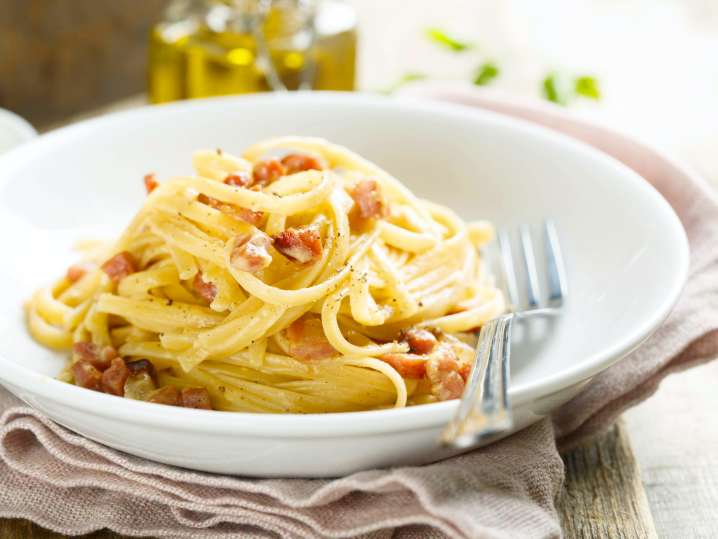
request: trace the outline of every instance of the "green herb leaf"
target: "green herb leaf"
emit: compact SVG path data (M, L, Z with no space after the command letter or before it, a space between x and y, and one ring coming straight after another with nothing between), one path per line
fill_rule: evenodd
M543 94L546 99L554 103L561 105L566 105L567 101L567 97L560 87L558 77L556 73L551 73L545 77L542 83Z
M404 84L410 82L426 79L427 75L423 73L419 72L408 72L401 76L398 82L400 84Z
M427 75L423 73L419 72L408 72L403 75L395 82L388 87L383 90L382 89L382 93L390 94L405 84L415 81L426 79Z
M429 40L454 52L462 52L470 49L474 46L470 43L461 41L449 35L445 32L437 28L428 28L426 31L426 36Z
M492 62L487 62L480 66L474 79L473 82L475 85L480 86L486 85L499 76L500 70L496 64Z
M574 82L574 87L576 94L577 94L590 99L597 100L601 100L601 94L598 81L594 77L588 76L578 76Z

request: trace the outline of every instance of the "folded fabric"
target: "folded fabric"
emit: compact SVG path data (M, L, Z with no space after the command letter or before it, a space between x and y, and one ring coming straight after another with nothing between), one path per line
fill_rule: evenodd
M300 538L331 537L455 537L478 538L557 537L561 534L554 503L563 479L563 467L554 436L562 448L571 447L605 428L627 407L651 394L668 373L713 358L718 351L718 252L713 247L718 239L718 206L711 191L701 179L643 144L610 130L583 121L556 107L519 101L460 86L417 85L405 93L486 108L541 124L582 140L614 156L646 178L670 201L686 228L691 246L690 280L676 308L663 327L638 350L599 375L586 389L549 419L544 420L496 444L459 457L426 466L366 471L335 480L268 480L244 479L190 471L155 463L112 450L58 426L0 389L0 509L0 516L26 518L64 534L80 534L107 527L123 534L168 537L279 537Z

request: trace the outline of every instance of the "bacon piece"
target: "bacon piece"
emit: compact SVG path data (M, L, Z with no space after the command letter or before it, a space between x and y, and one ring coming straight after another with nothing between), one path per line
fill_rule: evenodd
M176 386L168 385L156 390L149 395L148 402L176 406L180 406L180 392Z
M308 170L321 170L325 168L320 161L320 160L310 155L304 154L289 154L282 158L281 163L285 167L287 175Z
M218 210L218 206L222 204L222 202L203 193L197 194L197 201L203 204L208 205Z
M322 251L322 247L321 238L318 231L312 227L301 227L299 228L289 228L273 237L276 249L292 261L304 264L311 263L321 257Z
M123 359L119 357L117 357L112 360L110 367L102 373L101 384L102 390L106 393L120 396L124 396L124 387L128 377L129 377L129 371Z
M120 356L114 347L108 345L101 348L99 355L99 360L100 364L105 365L111 365L111 362L116 358Z
M363 219L368 219L384 217L388 214L388 206L382 195L379 185L375 180L360 180L350 194L356 205L359 216Z
M272 258L267 249L271 244L271 239L264 233L260 231L255 231L254 233L242 235L235 238L235 242L230 257L230 262L232 266L238 270L253 273L265 268L271 263Z
M469 363L463 362L465 363L460 363L459 370L459 374L465 383L467 383L473 366L471 363Z
M87 342L77 342L73 344L73 352L80 360L85 361L101 371L107 369L110 365L112 360L118 356L117 351L111 346L107 346L101 347L93 343Z
M112 281L116 283L136 271L136 267L130 252L124 251L115 255L102 264L101 269L109 276Z
M92 269L92 266L89 264L74 264L69 267L67 271L66 276L67 280L73 283L78 281Z
M403 378L419 379L423 378L426 372L426 366L428 358L420 355L405 353L396 353L392 354L386 354L378 358L388 363L397 370L397 371Z
M156 385L157 381L157 374L154 366L149 360L145 359L141 359L132 361L125 362L130 376L139 376L144 373L145 373L153 380Z
M254 183L263 186L269 185L286 174L285 166L276 158L272 158L258 162L254 165L252 173Z
M224 184L240 187L248 187L252 184L253 180L248 176L250 175L240 171L228 175L224 180Z
M466 382L473 366L475 353L476 344L470 345L455 336L450 334L443 333L439 336L441 348L448 346L456 358L460 366L459 369L459 373Z
M406 341L409 345L411 352L422 355L431 353L439 342L436 338L430 331L419 328L413 328L406 331L403 336Z
M254 226L258 226L264 218L264 213L260 211L256 211L230 204L225 203L216 199L200 193L197 198L198 201L220 211L225 214L244 221Z
M199 296L209 303L211 303L215 299L217 292L217 288L215 284L211 282L208 282L203 279L202 275L199 271L195 276L193 282L193 287Z
M188 408L212 410L212 405L208 391L204 388L182 388L180 395L180 405L183 407Z
M264 212L258 211L254 211L246 208L234 206L234 215L245 222L252 225L256 227L260 225L264 218Z
M144 183L146 191L148 195L155 189L159 186L159 182L157 181L154 173L149 173L144 176Z
M332 346L327 339L324 334L320 317L310 315L305 315L292 323L286 330L286 337L289 343L289 353L291 356L301 360L315 360L327 358L337 355L337 351Z
M458 398L462 395L465 385L464 378L460 375L461 365L457 360L455 355L449 348L442 348L442 350L428 361L426 367L426 371L427 377L431 384L431 391L439 400L443 401Z
M83 360L79 360L73 364L71 369L75 380L75 384L81 387L97 391L101 391L102 373L90 363Z

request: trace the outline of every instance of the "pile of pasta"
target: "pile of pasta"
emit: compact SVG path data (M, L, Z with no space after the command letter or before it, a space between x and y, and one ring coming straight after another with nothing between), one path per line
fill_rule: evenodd
M459 397L471 368L476 328L505 310L504 300L481 260L480 247L492 239L493 229L486 221L467 223L446 207L419 198L386 171L343 147L315 138L282 137L252 145L240 157L218 150L196 152L192 160L196 175L158 182L153 174L146 175L147 200L118 240L85 252L85 258L50 287L39 290L27 304L28 325L35 339L51 348L71 351L71 357L60 378L83 387L124 397L180 406L244 412L311 413L367 410L427 403Z

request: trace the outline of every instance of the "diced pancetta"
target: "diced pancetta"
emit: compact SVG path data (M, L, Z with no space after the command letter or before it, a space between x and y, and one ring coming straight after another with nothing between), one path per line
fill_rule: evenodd
M253 182L252 178L247 174L241 171L237 171L225 177L224 182L225 184L240 187L249 187Z
M111 346L99 346L90 342L77 342L73 344L73 352L79 360L86 361L101 371L108 368L114 358L118 357L117 351Z
M443 401L458 398L462 395L465 385L464 378L460 375L461 365L457 360L455 354L448 348L443 347L427 362L426 369L426 374L428 379L431 384L431 391L439 400Z
M321 319L314 315L305 315L290 324L285 333L289 346L289 354L293 357L303 360L314 360L323 359L337 355L337 351L333 348L325 336L322 327Z
M410 349L410 353L398 353L386 354L379 358L388 363L397 370L401 376L405 378L420 379L425 376L427 363L437 346L438 342L434 334L427 330L419 328L412 328L402 333L402 340L408 344Z
M92 266L89 264L74 264L69 267L66 273L66 277L69 282L74 283L78 281L92 269Z
M154 173L150 173L145 175L143 179L145 188L148 195L155 189L159 186L159 182L157 181Z
M366 179L358 182L350 194L356 205L358 216L362 219L366 220L368 219L385 217L388 212L388 206L381 192L380 185L374 180Z
M249 209L226 203L203 194L199 194L197 198L198 201L211 207L225 214L253 225L254 226L258 226L262 221L264 217L264 213L260 211L254 211Z
M211 410L212 408L211 400L207 389L203 388L183 388L180 393L180 406L187 408L202 409Z
M264 218L264 212L258 211L254 211L243 207L233 206L234 210L233 214L241 220L256 227L260 225Z
M466 382L473 366L475 354L475 343L472 347L453 335L445 333L440 333L440 348L448 347L454 355L459 365L459 373Z
M261 186L265 186L270 184L277 180L286 174L285 166L276 158L271 158L256 163L253 168L252 174L254 183Z
M271 264L272 258L268 251L268 248L272 242L271 238L261 231L255 231L254 233L242 235L235 238L233 248L230 257L230 264L237 270L253 273L262 270Z
M119 357L117 357L112 360L110 367L102 373L101 384L102 390L106 393L119 396L123 396L125 383L129 375L129 371L123 359Z
M124 251L115 255L102 264L101 269L109 276L112 281L116 283L136 271L136 266L130 253L126 251Z
M426 365L429 357L410 353L394 353L382 355L378 358L389 364L404 378L419 379L423 378L426 372Z
M203 193L197 194L197 201L203 204L208 205L216 209L222 204L222 202Z
M210 303L215 299L217 292L217 288L215 284L211 282L205 281L201 273L199 271L195 276L193 280L193 287L195 291L201 298Z
M404 333L403 338L408 343L411 352L421 355L431 353L434 349L438 342L437 338L429 330L418 328L411 328Z
M289 154L282 158L281 163L285 168L287 174L291 174L308 170L321 170L325 168L318 158L305 154L300 154L296 153L294 154Z
M467 383L473 366L471 363L460 363L459 370L459 375L461 376L465 383Z
M320 234L314 227L308 226L297 228L289 228L285 230L273 237L275 248L281 253L291 260L303 264L312 263L321 257L322 251L322 246Z
M156 390L149 395L148 402L176 406L180 406L180 392L176 386L168 385Z
M97 391L101 391L102 373L90 363L88 361L78 360L72 365L71 369L76 385L85 388Z

